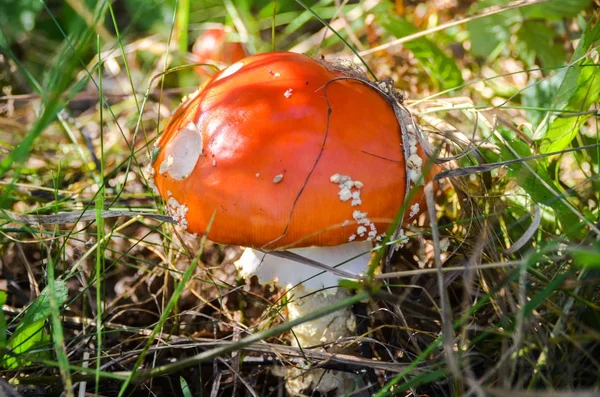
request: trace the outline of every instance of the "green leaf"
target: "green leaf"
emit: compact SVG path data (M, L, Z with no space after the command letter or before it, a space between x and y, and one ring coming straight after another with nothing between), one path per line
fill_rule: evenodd
M524 107L529 108L549 109L552 105L552 102L563 80L564 80L567 69L566 68L559 71L548 78L536 81L533 85L529 86L522 94L522 103ZM544 110L536 110L526 109L528 119L536 129L548 112Z
M32 30L35 26L36 18L38 13L42 6L42 2L38 0L2 0L0 3L0 44L4 41L7 45L11 45L15 41L19 39L21 35Z
M340 288L345 288L345 289L358 291L362 288L362 284L357 280L344 279L340 279L338 284Z
M529 66L533 64L535 56L539 58L543 67L550 67L560 65L564 59L565 52L559 42L554 42L558 35L557 29L548 25L548 20L561 20L565 18L577 16L582 10L591 5L592 0L554 0L544 3L513 9L468 22L467 27L471 38L472 54L479 57L485 57L489 61L494 60L511 41L515 34L514 30L517 24L522 24L516 34L519 40L514 45L519 57ZM476 12L491 6L505 6L511 2L508 0L486 0L478 2L471 8L471 12ZM575 59L579 58L583 54L579 54Z
M570 251L574 261L574 265L581 267L588 268L600 269L600 246L597 245L596 247L571 247Z
M192 397L192 394L189 386L184 377L180 376L180 383L181 391L184 397Z
M564 64L566 54L561 43L556 41L557 36L556 31L540 21L526 21L521 26L517 34L518 40L516 44L516 49L519 57L528 67L532 67L536 62L536 58L538 58L542 67L547 68L555 67Z
M45 287L38 298L27 308L19 327L17 327L17 332L22 326L25 327L32 323L44 320L50 316L51 307L50 304L50 291L48 287ZM55 281L54 297L59 306L64 304L66 301L68 293L68 289L65 282L59 279Z
M596 41L600 40L600 16L597 12L596 14L589 22L576 48L572 59L575 61L582 57L591 47Z
M578 84L582 66L586 62L585 59L581 59L596 41L600 40L600 24L598 21L600 17L596 16L588 24L575 50L572 60L572 65L568 66L564 75L563 79L554 97L550 109L564 110L570 102L572 97L579 88ZM537 140L545 138L552 123L556 116L551 113L547 113L545 117L537 128L533 138Z
M10 352L5 354L2 361L2 366L8 369L15 369L32 364L30 359L26 359L28 355L22 356L25 354L48 343L49 337L44 327L45 321L41 320L30 324L26 327L22 327L19 331L14 333L9 340L7 346ZM32 353L32 355L45 358L49 358L49 351L41 352Z
M3 313L0 313L0 354L3 354L2 353L6 347L7 337L6 331L7 327L6 324L6 320ZM7 295L6 291L0 290L0 307L1 307L6 303Z
M582 151L582 157L588 159L593 165L600 166L600 147L592 147ZM581 145L597 145L600 141L600 137L594 137L583 135L581 135ZM591 177L590 182L592 182L592 191L600 191L600 180L592 178ZM579 146L577 141L575 141L573 146Z
M581 63L577 63L568 68L567 72L553 103L553 107L561 109L565 107L576 90L578 89L577 84L579 78L579 74L581 70ZM600 23L598 23L598 17L594 21L590 21L576 48L571 62L577 62L590 48L594 42L600 40Z
M593 0L554 0L550 1L521 8L525 18L553 19L560 20L558 19L574 17L578 15L580 11L591 5Z
M546 153L559 151L565 149L579 132L580 128L591 115L589 114L570 115L566 113L555 118L541 143L540 153ZM596 66L589 66L585 67L581 67L579 77L576 85L576 89L572 94L568 104L564 109L576 112L586 112L592 105L600 100L600 67Z
M403 44L405 48L411 51L426 71L431 78L433 82L443 89L452 88L461 85L463 81L461 72L454 59L441 50L434 42L424 38L417 38L419 39L409 41ZM400 38L419 32L417 28L409 22L404 19L397 16L390 12L382 12L377 14L382 27L395 37Z
M507 11L471 21L467 23L467 30L469 31L471 39L471 51L474 56L479 57L485 57L489 61L493 60L508 43L512 35L510 29L515 23L520 22L522 18L518 10L509 10ZM484 0L478 2L471 8L471 12L476 12L488 7L508 4L508 0Z
M123 2L123 5L127 11L131 18L128 22L137 27L141 31L148 31L155 27L165 27L166 23L171 17L172 5L162 0L128 0Z
M537 294L530 298L523 309L523 314L525 318L528 318L534 310L535 310L546 301L553 294L559 290L559 289L568 278L572 274L568 271L556 274L544 288ZM513 324L517 324L514 321Z
M579 230L574 230L580 223L580 219L551 191L540 181L540 179L544 181L547 186L560 193L561 189L555 183L549 175L547 167L544 162L540 162L531 160L526 163L535 173L530 172L525 163L514 163L509 166L509 175L515 179L519 186L521 186L534 202L547 206L553 209L564 230L571 234L576 234ZM531 149L528 144L520 140L509 140L512 149L516 151L520 158L528 157L532 155ZM501 146L501 156L503 160L508 160L516 158L507 146Z
M53 293L58 305L62 305L66 302L68 291L65 281L60 280L56 280L54 291L50 291L48 287L44 288L40 295L26 310L20 323L7 343L10 353L5 353L1 364L6 368L13 369L30 364L30 360L18 356L28 352L49 341L49 337L44 327L45 321L50 315L51 311L50 300L50 294ZM46 357L49 353L35 353L35 355Z

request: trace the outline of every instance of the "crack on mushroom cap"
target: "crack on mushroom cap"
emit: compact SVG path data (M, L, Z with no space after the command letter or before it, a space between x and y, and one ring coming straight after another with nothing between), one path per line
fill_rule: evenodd
M190 122L186 127L179 131L177 135L169 142L165 149L167 158L160 164L160 174L168 173L172 178L178 181L186 179L193 171L199 158L203 153L203 136L196 123Z

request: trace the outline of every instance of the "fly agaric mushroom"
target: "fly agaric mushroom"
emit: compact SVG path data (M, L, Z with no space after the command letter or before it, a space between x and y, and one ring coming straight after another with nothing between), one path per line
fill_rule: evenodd
M348 296L348 292L337 287L340 276L327 272L316 277L322 270L269 255L269 251L285 250L356 275L366 272L373 244L380 240L404 203L410 182L419 180L424 156L414 135L403 132L388 96L356 73L329 65L295 53L267 53L249 57L230 66L213 77L197 92L185 100L172 117L156 145L159 151L153 165L155 186L166 201L168 213L186 230L193 233L208 233L208 238L217 243L249 246L237 263L241 276L256 274L261 282L276 281L289 290L288 316L292 319ZM304 347L335 341L353 333L353 318L349 309L294 327L295 341ZM295 391L313 386L323 393L343 385L350 378L337 376L318 382L323 373L288 381L288 387ZM414 220L424 205L419 192L404 221ZM214 220L209 231L207 226L214 213Z
M214 64L217 66L228 66L246 57L247 53L243 43L228 40L228 33L225 26L221 24L214 24L205 30L196 40L192 48L192 52L197 63L206 64ZM207 77L213 74L210 67L200 65L195 68L198 74L203 77Z

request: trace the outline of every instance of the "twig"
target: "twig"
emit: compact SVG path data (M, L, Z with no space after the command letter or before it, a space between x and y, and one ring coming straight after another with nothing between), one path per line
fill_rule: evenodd
M0 214L4 215L6 219L33 226L66 224L75 223L83 221L92 221L96 219L96 211L92 210L68 212L63 212L50 215L38 215L20 214L13 212L0 209ZM105 210L100 212L103 219L118 217L136 217L140 216L164 222L175 224L176 222L169 216L139 212L115 210Z
M411 277L417 275L421 275L434 273L438 272L438 268L428 268L426 269L421 269L404 271L392 272L380 274L374 276L375 279L384 279L406 277ZM481 264L475 267L480 270L484 269L501 268L513 266L520 266L523 262L519 260L520 261L506 261L497 263ZM442 267L441 271L445 273L448 272L463 272L469 268L466 266L451 266L446 267Z
M511 247L504 251L504 255L509 255L514 253L524 246L535 233L538 229L541 223L541 212L540 208L538 204L534 204L534 210L535 208L534 217L531 224L522 236L515 242L511 246Z
M439 239L439 232L437 228L437 217L436 213L433 189L433 182L428 182L425 186L424 190L431 226L434 251L434 255L440 299L440 304L442 323L442 327L443 345L449 370L456 379L461 378L457 356L454 351L454 334L452 316L450 305L444 281L444 274L442 270L440 242Z
M256 250L267 255L271 255L276 257L293 261L313 267L336 275L341 277L355 280L359 280L360 276L356 274L334 267L328 266L312 259L305 257L290 251L270 251Z

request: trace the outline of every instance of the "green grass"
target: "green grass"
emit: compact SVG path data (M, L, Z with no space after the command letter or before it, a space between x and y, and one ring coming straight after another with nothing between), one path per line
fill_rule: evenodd
M301 366L303 358L323 367L352 372L360 384L376 379L369 392L376 395L497 395L600 391L600 131L599 125L600 79L600 14L589 0L575 0L567 8L558 0L517 7L507 1L491 0L436 9L429 1L399 12L388 2L345 3L334 1L128 1L118 2L72 0L62 3L28 1L0 9L0 218L0 299L5 313L0 319L0 374L25 396L28 385L42 385L49 394L75 395L85 391L99 395L210 395L213 388L221 395L252 393L266 396L284 389L284 380L263 369L272 366ZM254 281L239 279L233 266L240 249L212 244L159 220L141 217L103 218L103 210L123 210L155 215L164 213L164 204L147 186L143 169L152 155L153 143L183 95L193 92L200 82L188 51L204 27L213 22L226 23L253 53L303 47L310 55L353 59L381 80L389 75L408 95L404 105L412 112L443 159L445 189L438 190L430 223L422 216L403 249L389 259L379 250L367 280L343 284L357 292L353 297L309 316L315 319L340 308L367 301L367 326L339 348L346 356L289 347L291 327L310 318L283 321L288 296ZM38 226L14 214L46 215L92 211L92 220ZM402 39L402 45L379 46Z

